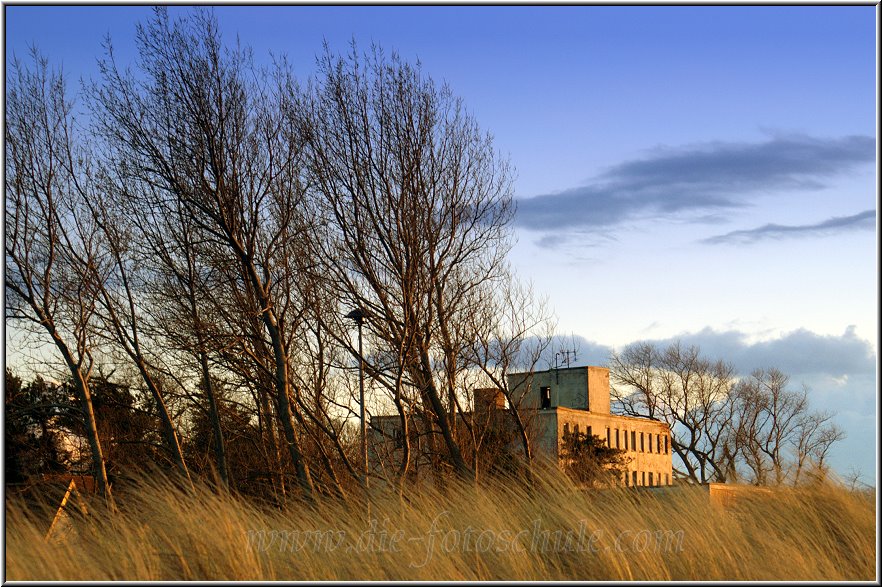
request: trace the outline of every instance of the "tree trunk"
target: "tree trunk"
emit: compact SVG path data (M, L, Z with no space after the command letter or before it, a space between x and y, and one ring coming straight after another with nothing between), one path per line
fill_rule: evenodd
M274 423L275 418L271 409L267 388L262 381L258 388L259 414L259 421L261 425L261 432L264 445L268 445L272 454L268 456L266 462L268 470L273 473L270 477L277 504L282 506L286 505L286 492L282 467L280 449Z
M289 393L289 384L287 368L287 358L281 333L273 311L269 308L264 311L263 317L272 341L275 365L275 377L276 397L279 410L279 416L292 461L294 465L298 482L308 502L313 500L313 486L308 465L303 457L296 435L293 422L293 416Z
M161 392L150 374L146 364L143 358L139 356L136 360L137 367L144 381L152 395L157 406L157 410L159 414L167 447L174 461L180 472L187 480L192 488L192 481L186 464L175 428Z
M199 357L202 374L204 388L209 404L209 415L211 422L213 432L215 457L218 469L218 473L222 482L225 487L229 488L230 484L221 419L217 400L211 380L207 354L204 350L199 350ZM202 335L198 334L200 349L204 348L202 344Z
M402 400L400 390L401 382L399 375L394 401L400 418L402 437L402 456L397 475L399 494L403 496L404 486L409 467L411 450L410 444L408 420L405 408Z
M533 457L528 435L522 418L516 407L512 405L510 411L515 422L524 453L524 455L528 470L532 470L532 461Z
M56 332L51 332L52 336L57 347L60 351L71 373L84 417L87 438L90 448L93 473L99 492L103 494L113 510L115 507L107 474L93 407L90 388L79 366L73 358L67 346L60 338Z
M474 474L465 462L450 428L443 405L440 400L437 389L432 379L428 354L422 349L420 350L421 366L419 375L423 394L428 399L437 421L454 467L460 477L467 480L474 480Z

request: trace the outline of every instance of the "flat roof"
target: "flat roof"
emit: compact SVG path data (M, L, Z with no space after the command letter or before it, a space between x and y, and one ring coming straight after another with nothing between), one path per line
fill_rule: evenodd
M597 365L584 365L582 366L550 368L545 370L539 371L520 372L514 373L509 373L508 376L521 375L534 375L544 373L550 373L558 371L567 371L582 370L590 368L609 369L608 367Z
M592 412L588 410L576 408L572 408L563 406L559 406L537 411L543 411L562 410L575 413L602 416L610 416L619 419L624 419L642 422L651 422L660 424L670 428L670 426L664 421L645 416L635 416L613 413L614 412L604 413Z

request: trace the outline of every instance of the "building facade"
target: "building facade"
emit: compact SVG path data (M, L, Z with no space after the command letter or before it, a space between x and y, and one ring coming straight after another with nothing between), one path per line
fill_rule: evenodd
M610 412L609 370L602 367L588 366L508 375L507 380L511 396L518 408L518 412L529 431L534 457L552 459L557 465L563 465L566 438L575 433L584 433L600 437L609 447L623 450L627 461L626 470L619 483L626 486L662 486L672 484L672 462L670 432L667 424L656 420L618 415ZM371 417L371 438L370 447L372 468L392 465L400 458L402 445L401 422L399 416L384 415ZM476 389L474 393L474 411L459 415L475 424L511 428L512 421L504 394L499 389ZM416 419L409 427L409 436L414 441L425 436L424 424ZM420 449L414 445L414 458L420 458ZM514 441L512 450L519 451Z
M609 369L601 367L588 366L556 369L538 372L509 374L508 382L511 395L524 413L535 415L535 436L534 447L537 452L560 463L564 439L572 433L580 432L600 437L609 447L623 450L628 461L626 473L620 481L626 486L659 486L672 484L672 462L670 430L666 423L652 419L624 416L610 413Z

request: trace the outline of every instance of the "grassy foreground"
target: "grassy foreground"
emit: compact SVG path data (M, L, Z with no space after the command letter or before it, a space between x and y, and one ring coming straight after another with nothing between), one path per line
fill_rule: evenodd
M6 579L11 580L664 580L875 580L875 494L853 491L831 484L798 490L782 489L745 499L727 510L710 503L706 492L692 487L663 492L620 490L584 493L556 474L546 474L533 492L502 485L449 487L444 491L421 488L403 500L392 492L374 496L369 520L362 504L322 503L314 509L294 505L284 512L256 506L241 498L216 494L204 486L187 493L166 482L146 482L136 491L118 492L119 514L109 517L94 503L91 514L62 539L46 540L47 513L8 499L6 506Z

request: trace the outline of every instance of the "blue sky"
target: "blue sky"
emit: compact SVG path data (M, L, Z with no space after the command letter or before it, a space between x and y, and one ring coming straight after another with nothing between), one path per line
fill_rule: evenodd
M521 275L549 297L563 332L582 339L581 362L602 363L610 350L637 340L694 342L713 355L732 360L741 371L775 365L790 373L795 385L807 384L815 407L833 410L849 435L832 457L840 472L857 466L871 482L876 475L878 295L875 7L652 7L305 6L221 7L214 9L226 37L251 46L257 58L286 53L303 79L309 76L324 39L339 52L354 38L362 48L374 41L410 60L420 59L426 72L450 84L517 169L518 242L510 258ZM132 61L134 24L149 14L147 7L5 6L6 61L32 43L66 71L72 84L81 76L94 76L104 34L111 33L120 62Z

